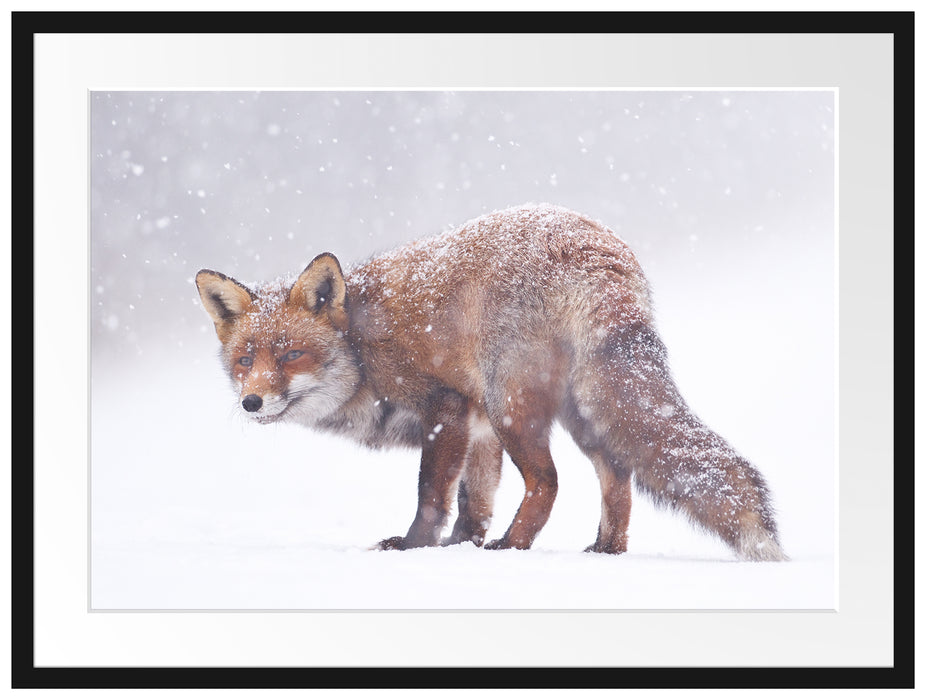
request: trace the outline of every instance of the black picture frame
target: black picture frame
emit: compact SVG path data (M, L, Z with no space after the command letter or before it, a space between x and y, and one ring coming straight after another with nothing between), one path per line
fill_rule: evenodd
M35 319L31 293L35 282L33 158L35 106L33 89L35 36L48 33L246 33L329 32L372 33L406 32L663 33L827 33L890 34L894 39L894 229L912 229L914 166L913 76L914 12L668 12L593 12L491 13L490 22L483 13L195 12L12 12L12 286L12 329L18 341L13 387L19 402L12 418L12 588L11 662L13 688L741 688L912 688L914 683L914 582L912 567L904 566L914 548L914 495L912 470L894 472L894 664L890 667L770 668L619 668L497 668L490 673L449 668L427 674L414 667L345 668L41 667L35 665L33 632L35 597L34 540L33 403L47 398L34 396L33 340ZM913 274L903 274L907 236L895 237L895 296L913 281ZM911 345L894 332L894 360ZM895 398L895 409L906 408L901 398Z

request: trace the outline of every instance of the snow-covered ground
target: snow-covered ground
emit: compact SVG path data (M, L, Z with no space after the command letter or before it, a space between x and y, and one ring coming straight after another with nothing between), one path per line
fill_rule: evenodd
M218 368L210 338L174 356L162 354L128 372L93 382L91 606L98 609L821 609L835 607L834 532L831 464L797 462L808 446L775 441L757 462L769 479L776 498L783 543L793 560L782 564L738 563L721 542L693 530L678 515L655 509L642 495L634 499L628 553L618 557L582 552L595 538L601 500L593 469L561 428L554 433L554 456L560 476L560 491L550 519L530 551L485 551L470 544L405 552L369 550L374 542L406 531L416 508L417 453L407 450L375 452L294 425L247 425L233 411L234 397ZM523 494L520 475L506 457L491 536L504 532ZM817 483L823 489L808 495L807 487Z

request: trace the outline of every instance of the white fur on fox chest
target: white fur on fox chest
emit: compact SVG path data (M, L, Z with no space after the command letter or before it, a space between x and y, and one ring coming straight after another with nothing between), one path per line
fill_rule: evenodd
M404 406L390 401L388 397L376 397L370 392L363 392L363 397L357 397L337 412L307 424L312 427L341 434L370 447L404 446L417 447L421 445L423 435L421 422L417 414Z

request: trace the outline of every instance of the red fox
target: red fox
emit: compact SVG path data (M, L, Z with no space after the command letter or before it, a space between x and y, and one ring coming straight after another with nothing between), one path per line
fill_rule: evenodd
M671 507L728 544L741 560L786 560L778 538L768 487L759 472L691 412L669 373L666 349L655 331L649 287L634 253L610 229L576 212L552 205L528 205L481 216L452 231L400 247L345 272L333 254L320 253L295 280L248 286L210 269L197 272L196 285L222 345L221 357L237 391L240 410L259 423L290 421L347 435L371 447L401 445L421 448L417 512L406 534L380 541L378 549L402 549L468 542L491 549L528 549L548 519L557 493L557 474L548 445L552 423L559 420L594 466L601 486L601 516L596 539L585 551L619 554L627 551L632 482L658 504ZM526 490L514 519L502 537L484 544L505 451L522 474ZM456 494L459 513L448 538L440 539Z

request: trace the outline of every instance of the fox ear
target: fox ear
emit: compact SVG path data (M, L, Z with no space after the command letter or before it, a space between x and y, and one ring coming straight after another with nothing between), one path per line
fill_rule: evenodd
M336 257L330 253L322 253L312 260L295 282L290 292L290 302L303 307L315 313L325 310L332 321L339 330L346 331L348 326L346 285L340 265Z
M231 321L245 310L254 299L253 293L246 287L235 280L220 273L204 269L197 273L195 281L205 309L213 319L218 332L221 325Z

